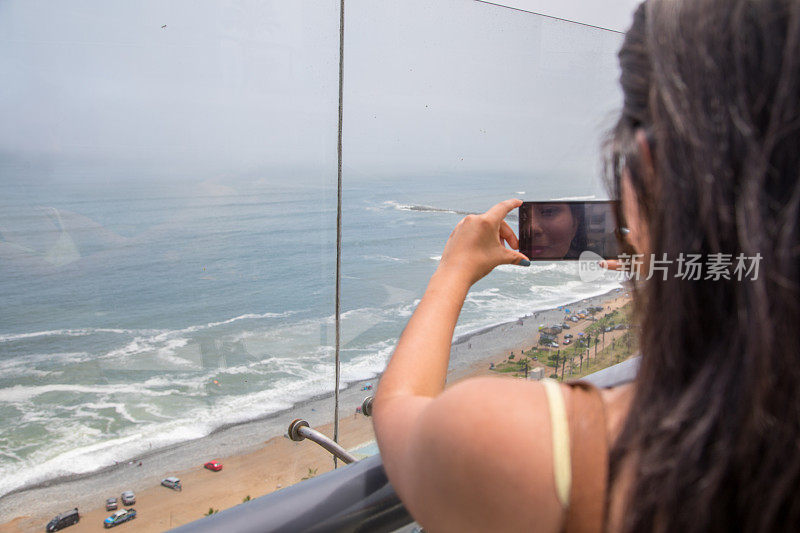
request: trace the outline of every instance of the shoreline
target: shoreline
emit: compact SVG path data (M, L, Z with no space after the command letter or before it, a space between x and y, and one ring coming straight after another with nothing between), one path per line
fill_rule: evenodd
M295 418L304 418L313 427L327 434L332 433L333 408L331 391L302 400L291 407L252 420L220 426L205 436L149 451L137 457L134 463L123 462L85 473L62 476L14 490L0 497L0 531L36 531L53 516L77 505L83 515L110 514L101 508L105 498L118 495L124 490L134 490L139 495L158 488L161 478L178 474L184 481L184 495L190 478L198 474L207 477L200 466L210 459L221 459L227 468L229 463L284 444L298 445L286 452L292 454L291 464L300 449L309 451L306 459L324 469L324 463L332 463L327 452L312 453L320 447L308 442L295 443L284 437L289 423ZM488 363L507 356L509 352L535 345L539 323L560 323L564 315L562 309L566 306L587 306L623 297L625 289L614 288L605 293L574 301L459 335L452 343L447 384L472 376L489 374ZM366 383L376 385L380 378L379 374L369 379L352 382L340 390L340 407L341 443L348 447L359 446L371 440L371 420L361 415L355 415L355 409L372 391L361 390ZM286 464L285 460L276 472L267 473L259 486L246 494L256 497L291 484L275 481L285 477ZM162 531L167 524L160 522L153 531ZM77 495L65 504L66 494ZM146 525L137 519L137 530ZM194 514L192 519L200 518L203 514ZM88 519L84 526L92 529Z

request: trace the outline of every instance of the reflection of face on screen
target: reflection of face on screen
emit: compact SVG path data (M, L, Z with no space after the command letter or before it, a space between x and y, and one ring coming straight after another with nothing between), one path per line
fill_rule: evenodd
M592 201L586 202L569 201L565 202L524 202L519 211L519 233L520 251L532 260L547 260L578 259L581 253L588 250L597 254L604 258L616 258L618 254L615 219L613 214L614 203L610 201Z
M540 203L531 206L527 223L527 228L530 235L530 249L522 252L532 258L564 258L568 255L579 228L581 215L567 203Z

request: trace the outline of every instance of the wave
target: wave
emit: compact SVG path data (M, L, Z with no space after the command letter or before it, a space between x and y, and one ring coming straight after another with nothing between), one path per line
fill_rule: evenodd
M259 313L249 313L241 315L221 321L208 323L203 325L190 326L182 329L176 330L173 332L184 333L189 333L212 328L233 323L242 320L256 319L286 317L293 315L297 312L295 311L287 311L278 313L273 312Z
M395 350L397 339L391 339L378 342L371 345L364 349L367 353L364 355L353 358L347 361L346 365L342 365L342 372L341 377L346 383L371 379L379 375L385 368L391 354Z
M26 355L0 362L0 371L23 367L26 365L57 360L64 365L102 359L127 358L149 352L165 361L181 366L188 366L188 362L178 357L172 357L177 349L187 345L191 339L185 335L215 328L246 320L289 317L297 311L287 311L279 313L270 312L264 313L248 313L224 320L189 326L175 330L153 329L120 329L98 328L65 329L0 336L0 341L12 341L44 336L87 336L100 333L123 334L134 337L124 344L99 355L92 355L85 352L75 352Z
M471 335L474 331L500 324L544 310L556 308L583 299L600 295L620 287L618 280L602 278L589 284L577 278L577 272L574 262L554 262L525 268L504 264L508 269L501 269L504 278L497 280L504 288L493 287L480 290L471 290L466 297L455 333L459 336Z
M428 205L408 204L403 204L393 200L383 201L383 205L388 208L393 208L397 210L407 211L426 212L454 214L465 215L476 214L480 214L479 212L454 209L437 207Z
M461 215L482 214L482 212L476 211L471 211L439 207L420 204L404 204L393 200L383 201L384 208L392 208L396 210L407 211L455 214ZM515 220L518 218L516 212L513 211L508 214L506 218Z
M129 357L147 351L176 367L172 373L152 377L136 383L116 385L81 385L59 384L31 386L20 385L0 390L0 401L18 405L23 404L59 434L47 439L47 446L12 464L0 465L0 496L12 490L59 476L86 473L144 453L149 450L204 436L222 426L253 420L293 406L311 397L332 391L333 381L331 374L332 346L314 343L304 351L296 346L293 339L319 337L321 327L329 327L335 316L294 321L284 326L256 331L221 331L230 339L274 340L294 350L278 350L287 356L265 355L263 359L224 368L205 368L198 372L179 367L176 353L191 340L192 333L220 327L240 321L289 316L295 312L244 314L227 319L173 330L124 330L138 333L126 346L106 352L105 356ZM479 328L508 321L535 311L560 305L609 290L611 284L601 280L591 285L575 280L574 264L548 263L525 269L514 267L497 281L504 287L479 288L469 293L456 334L472 332ZM409 298L391 305L359 308L343 312L342 365L342 384L371 379L382 371L397 342L395 337L356 347L347 345L379 323L394 324L410 315L419 301ZM249 375L266 376L264 388L255 392L237 395L223 393L210 399L206 389L210 380L222 375ZM38 410L38 397L49 392L94 395L76 406L65 406L76 415L52 425L53 415ZM121 420L130 425L112 436L92 427L90 419L99 420ZM171 395L187 405L177 420L169 411ZM539 292L527 290L532 277L545 278L553 283L553 287L539 287ZM81 359L89 354L76 352L64 358Z
M31 372L35 371L31 366L41 363L57 363L61 365L73 364L85 362L96 358L87 352L57 352L55 353L40 353L18 356L8 359L0 360L0 373L4 376L10 373L23 374L27 371Z
M39 337L64 336L69 337L86 336L98 333L129 334L144 334L156 332L160 330L139 330L108 328L77 328L75 329L64 329L12 334L0 334L0 342L10 342Z
M442 208L426 205L404 204L391 200L382 202L384 206L393 208L397 210L409 211L430 212L467 215L472 214L477 214L476 212L456 210L454 209Z
M251 421L294 406L301 402L321 394L331 393L333 384L329 364L319 364L317 353L305 358L305 365L297 359L282 361L282 367L291 371L295 378L283 378L273 382L269 388L245 395L218 397L212 406L206 404L187 410L183 418L144 423L129 411L130 404L100 399L65 408L95 419L100 409L111 409L121 418L131 423L131 427L117 435L106 435L77 418L69 418L54 427L59 434L47 440L54 446L39 450L27 457L9 464L0 465L0 497L14 490L58 477L88 473L128 460L150 451L208 435L219 427ZM19 386L0 391L0 401L21 401L52 391L158 396L167 396L179 392L171 389L156 391L147 387L175 385L172 380L162 377L153 377L142 384L92 387L73 385L59 385L32 387ZM342 375L342 386L376 376L382 370L394 344L394 340L386 340L353 351L364 351L349 360ZM223 369L229 373L246 372L245 368ZM271 358L248 366L275 361ZM320 347L320 352L328 352L330 347ZM13 449L7 454L12 457Z
M0 342L10 342L40 337L72 337L87 336L100 333L107 333L123 335L151 336L155 338L173 335L177 333L189 333L229 324L242 320L281 317L289 316L296 313L296 311L288 311L279 313L270 312L264 313L248 313L224 320L205 324L194 325L175 330L151 329L96 328L74 328L11 334L0 334Z
M112 395L126 394L132 396L165 396L180 392L176 389L171 389L158 391L144 388L138 382L130 384L97 385L63 384L35 385L31 386L25 385L15 385L11 387L0 389L0 402L11 403L20 403L29 401L34 397L53 392L81 394Z
M92 417L113 421L113 417L101 416L97 412L106 409L112 409L123 419L133 424L141 422L133 416L128 409L128 405L122 402L97 401L99 402L85 402L75 406L65 406L66 410L75 412L81 416Z
M376 254L378 255L368 255L362 256L362 259L367 260L392 261L393 262L409 263L409 259L398 258L386 255Z
M205 324L193 325L178 329L162 331L155 335L145 338L138 337L126 346L108 353L107 356L130 355L148 349L153 349L155 344L169 341L173 343L171 347L177 347L185 345L185 338L175 339L175 337L190 333L207 330L245 320L253 320L258 319L287 317L296 313L296 311L286 311L281 313L268 312L264 313L249 313L240 315L226 320L211 322Z

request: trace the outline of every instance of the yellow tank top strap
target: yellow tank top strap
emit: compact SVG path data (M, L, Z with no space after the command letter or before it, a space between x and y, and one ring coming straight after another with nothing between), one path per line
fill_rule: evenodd
M571 488L572 477L570 451L570 437L565 404L561 388L558 382L549 378L544 378L541 382L544 387L548 401L551 425L553 448L553 459L555 483L558 498L565 510L569 505L569 499Z

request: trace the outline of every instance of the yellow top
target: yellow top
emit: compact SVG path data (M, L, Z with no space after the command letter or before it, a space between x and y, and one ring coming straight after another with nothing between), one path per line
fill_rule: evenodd
M548 400L551 424L553 447L553 459L555 483L558 498L564 508L568 508L571 485L570 441L565 402L558 382L549 378L541 380Z

